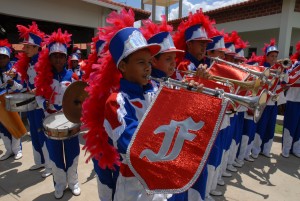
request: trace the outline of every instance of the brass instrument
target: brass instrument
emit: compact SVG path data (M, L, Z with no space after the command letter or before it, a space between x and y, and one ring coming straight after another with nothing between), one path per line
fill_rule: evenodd
M224 63L236 68L243 71L258 77L259 78L265 83L268 79L268 78L270 75L270 69L266 68L263 72L256 71L248 68L246 68L240 65L230 62L227 61L219 58L217 57L213 57L205 56L214 61L215 61Z
M258 79L251 81L241 81L227 78L219 76L211 76L211 79L215 81L221 82L226 84L239 86L240 87L244 89L252 91L253 96L256 96L261 85L261 81L262 80ZM183 73L196 75L196 71L182 71L178 70L178 71Z
M218 89L214 89L203 87L202 93L214 96L227 98L232 101L251 109L254 110L254 122L258 122L261 116L266 104L267 98L267 90L263 90L259 96L252 96L254 97L246 96L242 96L224 92L223 90ZM176 86L194 91L197 91L197 89L198 88L189 86L188 84L177 80L166 77L162 78L156 78L149 76L149 79L151 79L157 82L159 82L166 85L171 85Z
M289 58L285 58L285 59L276 60L278 61L275 63L280 64L281 64L283 68L285 68L286 69L291 67L292 66L292 62Z

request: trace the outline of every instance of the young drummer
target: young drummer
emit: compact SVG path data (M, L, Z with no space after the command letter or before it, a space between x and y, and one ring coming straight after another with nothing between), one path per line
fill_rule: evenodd
M0 40L0 96L4 96L4 94L14 92L19 92L23 87L20 83L19 85L20 80L17 80L17 76L12 68L13 65L11 61L10 63L11 45L6 38L5 40ZM5 149L6 149L6 153L0 157L0 161L5 160L14 155L15 160L22 158L22 149L21 142L20 138L16 139L13 135L11 135L6 127L5 123L0 121L0 136L3 141ZM24 126L18 128L22 134L26 134L26 130ZM5 118L6 113L2 113L1 109L0 115ZM4 111L6 106L1 106Z
M71 35L66 32L62 33L61 28L51 34L45 41L47 48L42 51L39 59L36 68L38 74L36 78L35 77L36 87L37 101L40 107L42 107L46 116L49 114L57 112L62 110L62 99L65 91L72 81L72 72L66 69L67 59L67 48L71 39ZM78 136L75 136L69 139L61 140L48 139L47 144L49 151L53 176L54 186L55 190L54 194L55 198L59 199L63 197L64 191L67 185L75 196L80 195L81 191L79 185L77 171L80 149Z
M25 52L18 55L19 60L17 62L14 66L21 77L21 79L25 84L29 92L35 94L35 84L34 80L36 76L35 66L39 57L39 54L41 50L42 44L43 39L45 35L44 33L40 31L36 23L32 21L32 24L28 28L21 25L17 25L18 30L20 34L20 37L24 39L22 43L24 44L23 51ZM44 117L43 109L38 107L37 109L27 112L27 116L29 121L31 139L33 147L34 164L29 170L33 170L45 167L45 171L42 173L42 177L46 177L51 175L51 169L49 159L49 154L46 145L46 141L47 139L43 131L42 121Z

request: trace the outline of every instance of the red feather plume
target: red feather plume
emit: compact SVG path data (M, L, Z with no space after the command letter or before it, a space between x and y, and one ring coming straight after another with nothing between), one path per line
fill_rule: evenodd
M28 28L25 26L21 25L17 25L17 30L18 28L20 38L27 39L29 38L29 33L32 33L42 38L42 40L43 40L45 36L45 32L44 34L43 32L39 30L38 25L33 20L32 25L29 25Z
M213 25L215 24L215 21L211 21L208 16L205 16L202 10L202 9L198 10L193 14L190 12L187 20L186 21L182 21L179 25L177 31L173 36L173 40L176 48L183 50L186 50L185 33L186 29L187 29L192 26L198 24L202 24L202 25L205 29L208 35L210 34L213 29Z
M16 58L18 59L14 66L14 67L18 73L19 73L21 77L21 81L23 82L28 80L28 76L27 71L29 66L30 58L23 52L16 54Z
M164 15L163 14L161 24L157 24L153 22L149 19L141 21L143 22L143 27L140 28L141 31L144 37L148 40L155 35L161 32L171 32L173 31L173 27L172 26L167 24L166 16Z
M35 67L36 73L37 71L37 76L35 77L36 95L38 96L42 96L47 100L52 101L54 101L55 93L54 95L53 93L53 89L52 89L51 85L53 82L53 77L52 66L49 59L49 52L48 48L45 48L45 49L41 51L38 61ZM52 97L51 98L52 93L53 95Z
M50 101L54 101L55 99L55 94L53 94L53 90L51 86L53 82L53 77L52 66L49 59L49 51L47 47L46 49L42 50L35 68L37 75L35 78L36 93L38 96L42 96L46 99ZM60 28L57 32L53 32L49 37L45 39L45 45L48 45L55 42L61 43L66 45L69 46L69 42L71 41L71 34L69 34L66 30L63 34L61 30Z
M97 63L98 58L96 48L96 43L99 39L99 36L95 36L97 37L92 38L93 43L92 41L91 48L92 52L93 53L89 54L88 58L81 68L84 73L82 77L83 80L88 82L90 75L93 71L94 71L92 66Z
M275 46L276 45L276 41L275 38L273 38L271 39L269 44L267 43L265 43L263 48L262 49L263 54L264 54L262 59L260 65L264 65L264 64L266 60L266 53L265 55L266 49L270 46Z
M248 63L253 62L256 63L261 63L262 59L262 56L258 56L254 53L256 52L252 52L252 54L250 58L245 62Z
M71 43L71 38L72 34L70 34L66 31L65 30L64 34L60 28L56 31L58 32L53 32L49 37L45 39L45 44L48 45L52 43L56 42L64 44L66 44L68 48L69 46L70 41Z
M298 60L300 56L300 40L296 45L296 52L291 56L291 60Z
M5 40L0 40L0 47L8 47L10 50L11 46L11 45L7 39L3 39Z
M83 104L82 117L83 127L90 129L84 136L86 143L83 149L90 153L87 162L93 157L98 160L98 163L101 168L107 167L114 170L114 165L120 165L120 157L116 149L108 143L108 136L103 126L105 104L110 94L119 90L119 82L121 75L116 66L110 54L106 54L101 58L99 60L96 71L90 79L89 82L90 85L85 90L90 94ZM126 9L122 9L119 14L115 11L108 15L107 21L108 25L105 27L99 28L99 39L106 41L105 50L108 50L108 45L113 36L121 29L128 27L133 27L134 19L134 12L130 9L127 13Z

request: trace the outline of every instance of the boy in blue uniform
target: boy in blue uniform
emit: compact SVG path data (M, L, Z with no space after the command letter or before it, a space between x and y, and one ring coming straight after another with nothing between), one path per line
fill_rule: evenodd
M42 51L36 67L38 76L35 78L37 99L38 105L42 108L46 116L52 113L58 112L62 110L62 99L65 91L72 81L72 72L66 69L67 59L67 47L71 39L71 35L66 32L63 34L60 28L58 31L53 33L46 40L47 48ZM74 195L76 196L80 195L81 191L79 185L77 171L80 149L78 136L72 136L72 138L61 140L48 139L47 144L49 152L53 176L54 186L55 190L54 195L57 200L63 197L65 188L68 186Z
M110 26L102 28L103 33L110 33L110 35L99 35L108 43L109 53L100 60L101 66L101 70L98 75L88 89L90 96L86 101L83 108L85 112L90 111L89 114L84 114L83 120L88 125L96 125L90 127L89 135L87 139L87 148L99 162L100 167L108 167L113 168L114 164L118 164L118 158L121 158L120 173L117 181L116 190L114 201L125 200L141 200L145 201L149 200L159 200L164 201L172 196L168 194L147 194L142 185L130 170L127 164L127 160L125 156L127 148L136 129L147 108L155 96L155 92L152 85L149 82L148 78L151 73L151 58L160 51L161 47L157 44L148 44L138 29L131 27L134 21L133 12L131 11L122 10L120 14L113 12L109 17ZM95 108L100 111L98 119L104 118L100 121L92 119ZM97 128L96 123L103 123L104 129ZM94 138L98 139L98 144L94 144L89 140ZM113 143L115 150L110 145L110 139ZM125 23L122 19L126 19Z
M23 49L25 51L18 56L19 59L15 65L16 69L21 76L21 80L24 82L26 87L29 92L35 94L35 84L34 80L36 76L35 65L37 62L41 48L43 39L45 34L39 30L37 25L34 21L28 28L21 25L17 25L20 35L20 37L24 39L23 43L24 45ZM34 170L39 169L45 167L45 171L43 172L42 177L46 177L51 175L51 169L49 159L49 154L46 145L46 137L43 131L43 127L42 122L44 115L42 108L38 108L27 112L27 116L29 121L31 139L33 147L34 164L29 170Z
M257 124L255 137L254 140L252 151L252 157L256 159L260 153L265 156L269 158L271 157L270 154L271 149L273 141L275 129L276 119L278 111L278 107L277 106L280 100L279 98L279 101L273 101L271 98L267 103L267 105L260 119ZM271 42L264 47L264 57L262 61L261 65L267 68L271 68L277 61L277 59L279 51L275 45L275 41L274 38Z
M11 48L10 50L11 45L8 41L7 39L3 40L0 40L0 92L0 96L4 96L4 94L14 92L18 92L23 88L21 84L19 84L20 80L17 80L17 76L12 68L13 65L11 61L10 63ZM9 157L14 155L14 159L17 160L23 157L22 152L21 142L20 138L18 139L17 139L9 133L4 124L0 122L0 135L3 141L5 149L6 149L6 153L0 157L0 161L2 161L8 159ZM0 114L1 115L6 115L4 114ZM21 128L18 129L22 130ZM21 133L24 134L26 133Z
M282 144L282 151L281 155L286 158L289 157L290 152L291 153L295 156L299 158L300 158L300 80L297 80L296 83L291 86L288 90L286 94L287 103L286 104L284 118L284 124ZM300 64L300 42L298 42L296 46L296 48L297 52L290 58L294 61L294 63L291 70L299 66Z

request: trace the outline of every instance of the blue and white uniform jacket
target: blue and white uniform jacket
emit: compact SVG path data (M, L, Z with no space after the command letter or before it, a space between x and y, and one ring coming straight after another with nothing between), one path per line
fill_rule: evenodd
M6 66L5 69L0 69L0 95L2 95L6 93L11 93L15 92L16 93L20 92L23 88L23 87L20 83L20 78L17 73L16 76L13 78L12 78L4 73L10 71L13 65L10 61ZM10 80L12 79L14 80L13 85L5 84L9 80ZM12 70L13 72L17 72L13 69Z
M287 101L298 102L300 102L300 79L298 79L295 84L291 86L288 90L286 94L286 97ZM295 62L292 67L288 72L288 73L296 67L300 65L300 59L299 57L298 61ZM300 72L298 72L299 73L300 75Z
M54 94L50 95L55 97L53 102L49 102L50 104L48 110L46 107L46 101L44 97L40 96L37 97L37 102L39 106L40 107L44 109L46 117L47 115L47 113L52 113L57 112L62 110L62 104L63 96L67 87L72 83L72 72L64 68L62 72L59 73L55 72L54 71L53 82L51 85L52 88L54 92Z

